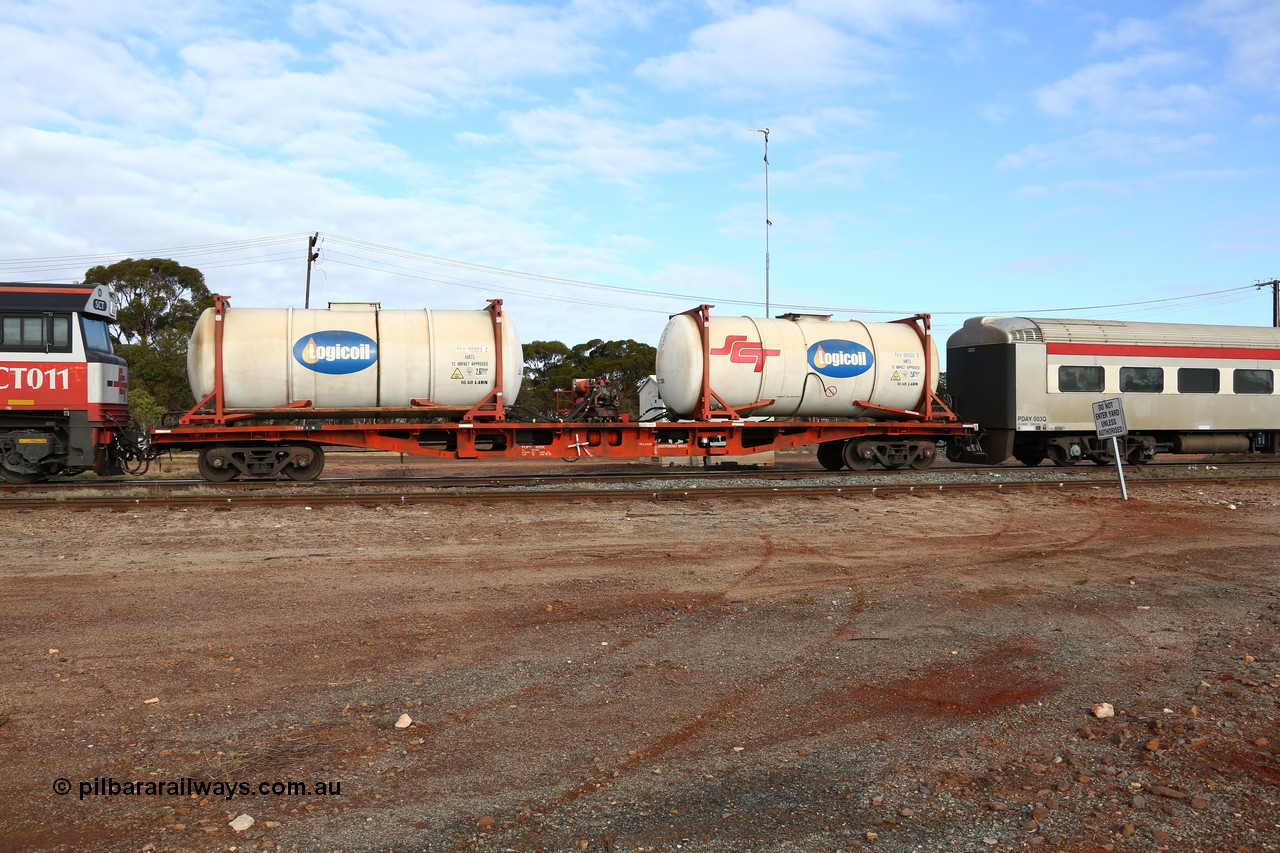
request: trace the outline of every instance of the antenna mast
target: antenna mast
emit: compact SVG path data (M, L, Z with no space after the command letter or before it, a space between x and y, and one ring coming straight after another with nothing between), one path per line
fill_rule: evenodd
M770 259L769 242L771 223L769 216L769 175L768 142L770 129L766 127L761 129L749 129L753 132L761 132L764 137L765 191L766 252L765 257L765 296L764 313L766 320L770 314Z

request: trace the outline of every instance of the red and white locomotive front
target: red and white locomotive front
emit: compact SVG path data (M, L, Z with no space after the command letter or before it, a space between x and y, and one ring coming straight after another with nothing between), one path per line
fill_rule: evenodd
M111 448L129 422L127 365L124 359L114 354L108 326L116 320L117 308L113 294L106 286L15 283L0 283L0 477L8 482L23 483L91 469L101 474L119 473Z

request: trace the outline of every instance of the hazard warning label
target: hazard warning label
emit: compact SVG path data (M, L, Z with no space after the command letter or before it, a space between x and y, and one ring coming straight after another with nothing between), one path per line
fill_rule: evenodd
M492 367L487 353L487 348L479 348L481 352L469 352L466 348L458 347L461 355L457 360L453 360L448 365L453 369L449 378L463 385L491 385Z

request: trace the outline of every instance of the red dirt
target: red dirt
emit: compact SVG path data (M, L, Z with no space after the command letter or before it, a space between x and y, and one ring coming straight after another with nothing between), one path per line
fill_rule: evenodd
M1279 849L1280 487L1261 485L1179 487L1141 483L1126 504L1112 488L983 496L663 503L508 504L387 508L0 511L6 556L0 575L5 690L0 702L0 846L5 849L304 850L538 849L651 850L1262 850ZM340 782L341 795L91 794L99 783ZM245 812L257 822L239 834L227 822ZM1106 700L1116 717L1096 720L1089 710Z

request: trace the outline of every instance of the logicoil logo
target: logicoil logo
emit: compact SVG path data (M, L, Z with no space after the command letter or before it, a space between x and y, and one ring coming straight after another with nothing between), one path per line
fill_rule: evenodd
M337 375L354 373L367 368L377 361L377 343L366 335L344 330L327 330L316 332L300 339L293 346L294 358L300 365L319 373Z
M857 376L869 370L874 363L874 356L868 348L859 343L843 340L828 339L816 343L810 346L807 353L810 366L819 374L834 378L847 378Z

